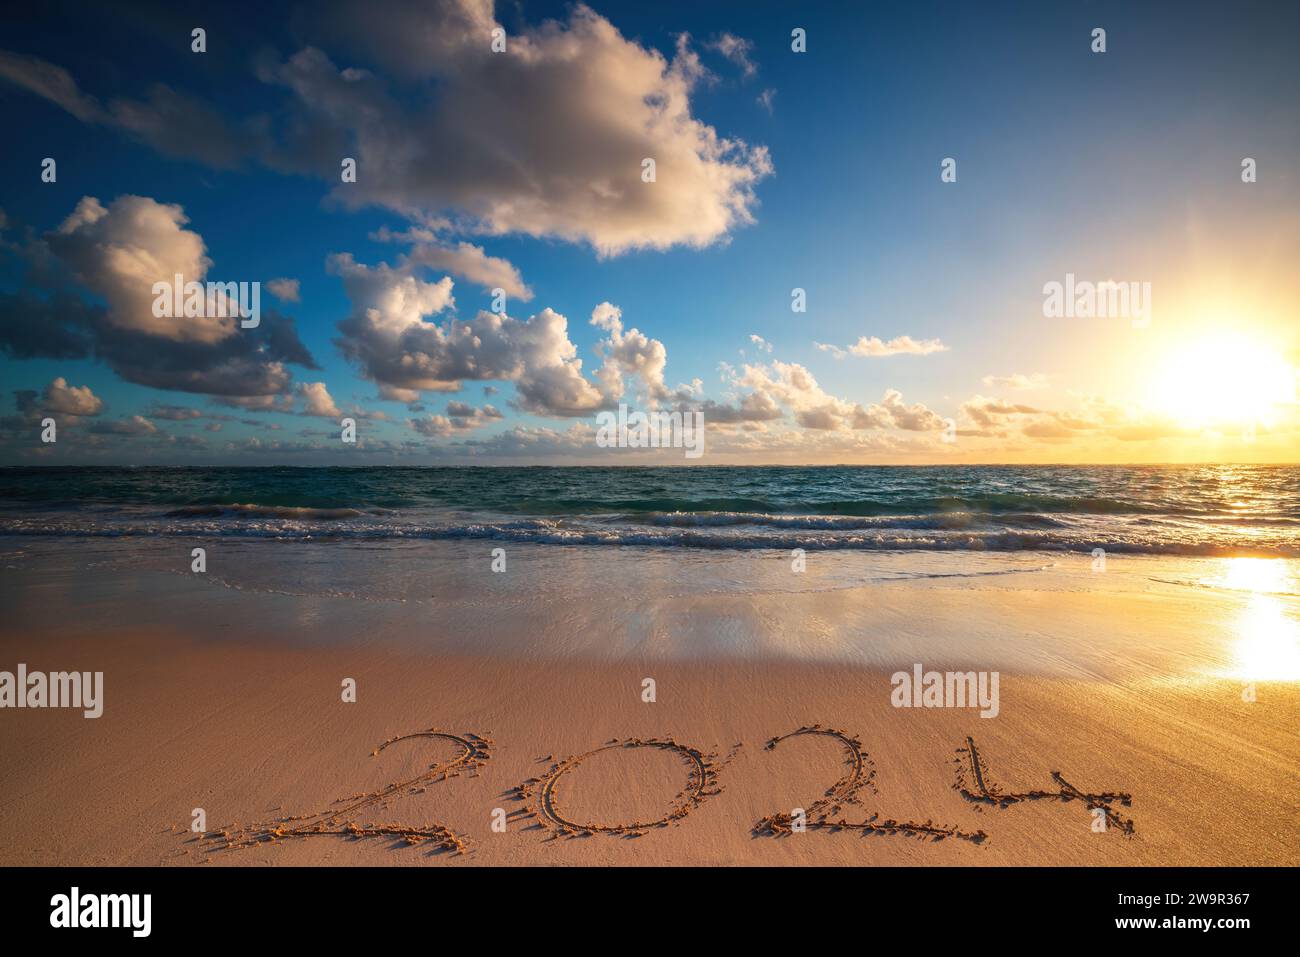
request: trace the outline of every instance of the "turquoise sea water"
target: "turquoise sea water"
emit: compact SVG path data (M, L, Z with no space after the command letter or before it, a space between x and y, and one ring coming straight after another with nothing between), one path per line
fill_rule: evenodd
M157 537L161 536L248 537L294 540L482 539L568 545L730 549L777 548L888 550L1089 551L1182 555L1300 557L1300 466L870 467L589 468L0 468L0 536Z

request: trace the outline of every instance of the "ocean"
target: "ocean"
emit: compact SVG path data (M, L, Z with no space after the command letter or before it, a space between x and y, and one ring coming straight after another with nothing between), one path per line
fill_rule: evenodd
M0 468L0 536L127 538L201 537L313 541L483 540L583 547L901 551L1092 552L1187 556L1300 557L1300 466L834 466L830 467L232 468L105 467Z

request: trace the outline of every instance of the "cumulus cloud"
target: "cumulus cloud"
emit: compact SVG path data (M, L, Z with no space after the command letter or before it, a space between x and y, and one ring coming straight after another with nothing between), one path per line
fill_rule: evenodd
M861 337L854 343L846 347L820 343L814 343L819 350L831 353L837 359L842 359L848 356L869 357L873 358L900 355L928 355L934 353L948 351L948 347L938 339L915 340L911 336L903 335L884 342L878 337Z
M884 393L879 406L874 405L868 410L883 409L894 428L909 431L922 432L943 430L946 426L946 419L920 403L907 405L898 390L890 389Z
M800 364L775 360L768 364L746 364L735 380L736 384L765 394L798 412L804 412L826 408L846 415L852 410L851 404L838 399L822 390L812 373Z
M338 324L343 336L335 341L342 354L359 365L363 374L381 386L381 396L402 401L417 401L421 390L458 391L455 371L427 350L432 345L436 354L442 351L438 325L424 321L454 304L452 281L448 276L437 282L428 282L413 275L410 266L391 267L383 262L373 268L355 261L350 253L333 254L326 263L328 271L340 277L352 305L352 313Z
M277 278L267 282L267 288L276 298L283 302L296 303L301 302L300 289L300 283L299 279Z
M433 241L433 231L413 229L398 233L382 228L373 237L381 241L394 242L406 241L415 243L406 258L411 262L462 278L488 291L499 289L512 299L520 299L526 303L533 298L533 292L510 260L487 255L483 248L472 243L462 242L446 246Z
M738 413L748 408L763 415L740 416L727 414L730 407L719 409L723 417L715 421L765 421L775 417L767 414L774 408L788 409L795 422L804 429L819 431L890 429L921 432L945 429L946 420L922 404L907 405L898 390L886 390L880 402L865 406L837 397L823 390L811 372L801 365L775 360L769 364L745 365L740 373L731 373L731 384L751 391L733 411Z
M46 387L41 398L41 411L48 413L57 413L65 415L83 417L98 416L105 408L104 402L94 394L89 386L70 386L62 376L51 381Z
M108 321L122 329L180 342L216 343L237 333L239 328L232 302L223 303L227 316L180 318L154 315L153 283L163 281L170 284L178 273L185 281L203 282L211 264L201 235L183 227L189 221L179 205L159 203L147 197L127 195L118 198L106 209L96 197L83 197L69 216L45 239L50 251L68 267L80 283L109 302ZM215 314L217 303L208 312Z
M31 389L21 389L13 392L17 415L0 418L0 433L10 437L21 432L26 432L39 425L42 419L48 416L56 417L63 426L76 426L102 413L106 404L87 387L70 386L62 376L51 381L41 392Z
M635 328L624 330L621 309L606 301L599 304L593 311L589 324L608 332L608 337L596 348L603 361L596 374L605 395L612 401L624 396L626 377L637 377L644 387L646 401L652 403L668 397L670 390L665 386L664 375L667 359L666 349L660 341L650 338Z
M400 388L384 383L379 383L379 397L384 400L405 403L411 411L422 411L423 407L420 402L421 395L420 390Z
M298 384L298 392L304 401L304 415L336 419L340 417L341 413L329 393L325 382L306 382Z
M784 417L783 411L767 392L751 392L734 404L719 403L709 398L700 404L699 409L703 414L706 423L727 425L741 423L758 423L778 420Z
M227 300L224 317L216 315L216 298L226 294L214 291L207 299L211 318L154 316L154 282L172 282L178 272L185 281L204 281L211 263L201 235L183 227L188 221L180 207L137 196L121 196L105 207L96 197L84 197L60 226L21 251L41 264L41 281L48 275L51 293L43 299L29 292L0 295L0 349L17 357L99 358L128 381L159 388L229 397L271 397L288 391L292 376L285 364L316 365L297 335L292 319L263 308L259 327L242 330ZM85 290L106 303L102 306L80 297L74 290Z
M57 104L85 122L117 126L166 152L233 166L247 155L277 170L336 178L340 157L351 156L358 162L358 180L334 191L342 204L385 206L423 225L453 223L459 230L489 235L522 234L591 244L602 256L635 249L709 246L754 220L756 185L773 171L767 150L724 135L692 115L692 92L705 73L684 35L670 58L623 36L609 21L581 3L562 21L552 20L509 34L507 53L492 53L488 42L496 20L489 0L452 0L431 4L323 5L300 25L303 34L329 48L337 45L363 58L366 64L338 66L319 46L307 46L283 61L261 59L258 78L286 92L280 123L260 117L230 125L210 108L159 86L144 100L116 99L106 107L82 91L66 69L34 58L3 53L0 75ZM642 182L642 161L650 157L658 164L656 182Z
M503 414L497 409L489 404L478 409L464 402L454 401L448 404L446 415L431 415L420 419L408 420L408 424L417 432L427 437L436 438L443 438L470 431L503 419Z
M357 262L347 253L330 257L328 268L341 278L353 309L339 324L340 337L335 341L344 355L356 364L365 377L379 384L381 396L413 405L424 391L458 392L464 381L509 381L515 384L515 404L522 410L548 416L584 416L611 405L625 394L630 377L640 381L650 401L669 397L663 378L667 355L663 344L634 328L625 330L619 308L603 302L594 309L590 323L608 333L596 349L602 361L592 382L583 372L583 364L568 333L568 319L547 307L525 320L483 310L470 320L431 321L454 304L452 280L447 276L435 284L413 274L414 264L368 266Z
M1007 420L1017 416L1041 414L1042 410L1029 405L976 395L961 405L960 412L979 429L992 429L1006 426Z
M708 245L753 220L754 186L772 170L766 150L724 137L691 115L690 96L699 75L694 58L681 48L672 60L623 38L609 22L584 6L577 6L567 25L552 23L510 38L510 52L493 55L481 34L450 32L429 43L444 52L428 57L436 96L431 106L412 108L372 77L349 78L322 51L309 47L264 74L291 91L307 120L319 128L312 140L353 144L361 171L357 183L335 193L344 203L382 205L414 219L451 214L462 229L494 235L515 233L589 243L603 256L634 249ZM656 182L642 182L642 160L655 159Z

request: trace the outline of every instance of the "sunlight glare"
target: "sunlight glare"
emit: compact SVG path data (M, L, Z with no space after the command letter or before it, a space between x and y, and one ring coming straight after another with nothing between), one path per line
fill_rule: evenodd
M1242 336L1229 334L1204 338L1169 355L1152 381L1149 403L1187 428L1207 428L1226 425L1241 426L1273 423L1279 408L1296 402L1296 371L1276 350L1261 342Z
M1233 648L1234 676L1247 680L1300 681L1300 619L1295 618L1294 597L1299 587L1290 563L1283 559L1243 558L1224 558L1221 574L1201 580L1203 584L1253 593L1233 624L1236 638Z

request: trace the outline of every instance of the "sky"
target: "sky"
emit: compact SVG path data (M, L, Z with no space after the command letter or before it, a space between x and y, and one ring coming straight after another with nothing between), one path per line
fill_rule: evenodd
M0 38L0 464L582 464L1300 462L1300 268L1300 5L1289 3L754 3L446 3L142 4L110 10L51 2L8 13ZM703 414L705 455L600 446L597 415L619 408ZM157 316L154 282L261 283L260 324L214 315L222 294L209 294L199 316ZM342 419L356 422L356 442L343 441Z

